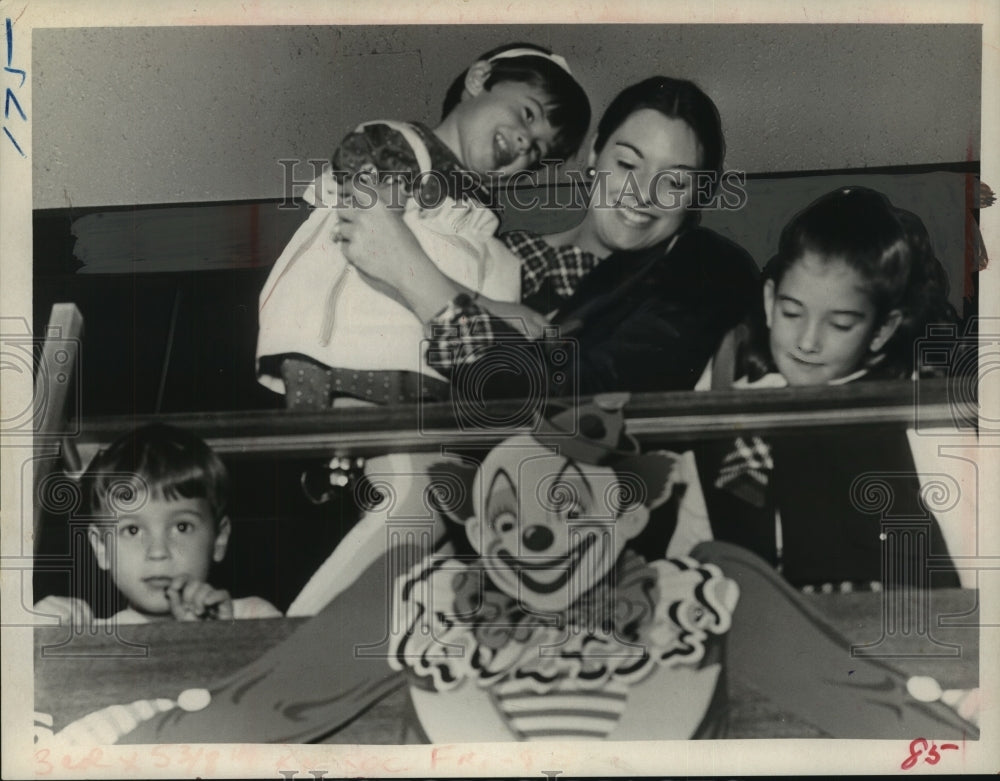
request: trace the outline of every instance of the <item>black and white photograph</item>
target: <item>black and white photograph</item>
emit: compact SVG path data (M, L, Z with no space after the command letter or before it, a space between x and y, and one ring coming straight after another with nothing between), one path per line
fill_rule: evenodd
M528 5L447 0L418 4L166 2L156 7L1 1L4 108L0 141L0 385L4 778L737 776L759 774L998 772L997 664L1000 563L996 474L1000 474L1000 307L990 254L1000 251L997 148L1000 6L978 3L622 3Z

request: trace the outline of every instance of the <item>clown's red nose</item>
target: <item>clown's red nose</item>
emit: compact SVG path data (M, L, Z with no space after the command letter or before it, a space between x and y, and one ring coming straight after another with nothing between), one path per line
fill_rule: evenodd
M526 529L522 535L524 546L532 551L541 551L550 547L554 539L554 535L548 527L536 525L533 525Z

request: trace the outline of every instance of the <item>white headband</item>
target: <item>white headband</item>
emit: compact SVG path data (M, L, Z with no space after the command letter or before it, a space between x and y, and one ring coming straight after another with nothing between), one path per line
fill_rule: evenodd
M564 70L567 74L572 75L571 71L566 60L561 56L554 54L549 54L539 50L528 48L513 48L492 56L489 60L491 62L500 59L527 56L541 57L549 60L557 65Z

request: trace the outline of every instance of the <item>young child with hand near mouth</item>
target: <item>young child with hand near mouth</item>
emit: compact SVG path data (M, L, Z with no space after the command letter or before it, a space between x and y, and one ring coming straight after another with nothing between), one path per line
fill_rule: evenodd
M74 624L99 623L137 624L161 620L224 620L278 617L282 613L260 597L233 599L226 590L215 588L208 581L212 565L224 559L232 528L226 513L227 470L216 454L198 437L167 425L153 424L123 436L97 455L81 479L89 495L91 512L95 519L88 527L88 538L100 569L107 571L128 607L105 619L94 619L90 606L81 599L50 596L36 604L35 612L53 614Z
M590 123L590 103L562 57L530 44L511 44L485 53L457 78L446 95L442 122L432 130L416 122L370 122L348 135L332 157L330 168L302 196L316 207L277 260L260 296L257 362L259 382L286 396L286 407L301 409L324 409L346 400L385 404L449 398L449 385L423 358L424 325L409 308L352 266L342 243L351 240L342 207L354 204L365 209L380 192L375 185L392 188L390 199L433 263L470 293L506 303L520 300L522 264L495 236L499 221L492 207L487 176L503 177L567 159L576 151Z

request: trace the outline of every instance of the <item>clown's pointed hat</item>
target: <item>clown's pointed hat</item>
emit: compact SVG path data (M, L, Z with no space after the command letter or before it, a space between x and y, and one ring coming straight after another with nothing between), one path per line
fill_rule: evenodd
M643 504L651 508L663 503L669 497L670 477L678 457L674 454L658 451L643 454L637 440L627 433L624 409L630 398L630 393L608 393L595 395L590 402L574 407L551 405L539 416L534 437L541 443L571 460L581 463L610 467L620 475L631 475L645 487Z

